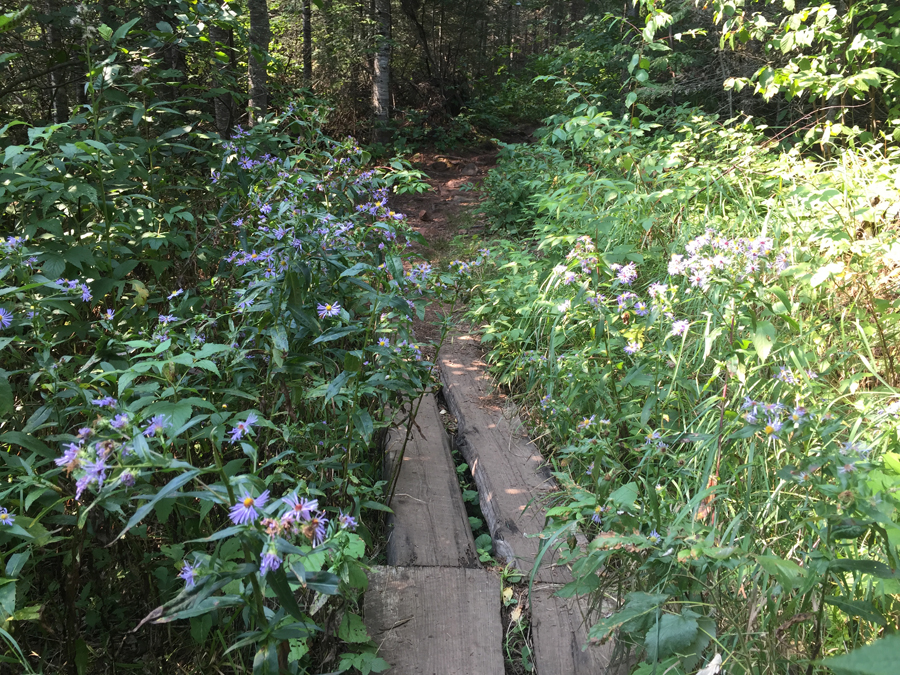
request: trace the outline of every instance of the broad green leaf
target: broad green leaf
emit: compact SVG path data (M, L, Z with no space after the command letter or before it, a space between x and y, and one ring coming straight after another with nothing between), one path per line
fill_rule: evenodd
M656 661L673 655L686 654L690 652L690 647L697 637L699 626L695 618L685 615L663 614L657 623L647 631L645 642L649 661Z
M753 344L759 357L761 362L765 362L774 346L777 335L776 329L770 322L764 321L757 322L757 328L753 338Z
M137 509L124 528L113 541L117 541L124 536L127 531L136 525L148 515L158 501L166 497L184 485L192 480L202 472L198 469L194 469L186 472L174 478L165 486L149 501Z
M349 643L365 643L369 640L364 623L358 615L349 612L345 612L338 631L338 637Z
M826 597L824 601L828 604L836 607L849 616L857 616L868 622L882 626L886 623L884 618L875 608L871 602L865 601L848 600L843 598L835 597Z
M784 590L789 590L796 584L798 580L805 576L805 571L798 565L792 561L787 561L775 556L765 555L760 555L755 558L765 572L776 578Z
M641 592L631 592L626 595L626 600L623 608L611 616L602 620L590 628L589 637L596 639L602 639L616 629L628 622L642 617L654 611L670 597L666 594L649 594Z
M856 649L848 654L824 660L822 664L828 667L838 675L896 675L898 664L898 655L900 655L900 635L892 634L875 641L868 645Z

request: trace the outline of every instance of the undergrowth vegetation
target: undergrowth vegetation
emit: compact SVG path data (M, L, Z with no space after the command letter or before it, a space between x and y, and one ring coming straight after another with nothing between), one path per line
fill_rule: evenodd
M5 232L0 293L0 411L3 415L0 496L0 633L8 649L0 659L25 673L64 666L81 674L114 663L168 672L178 666L235 672L382 671L385 667L356 610L389 488L382 480L377 438L392 420L387 411L417 397L432 382L432 367L411 333L411 323L435 297L452 307L459 277L411 260L406 247L415 233L387 205L388 192L420 189L419 175L398 159L379 172L366 167L368 156L351 138L339 142L323 135L321 108L297 103L224 141L206 132L212 121L200 114L188 121L161 103L154 113L123 95L141 86L119 76L125 28L104 33L106 57L89 75L87 106L67 123L27 129L20 143L7 143L0 168L0 199Z
M500 253L496 275L477 286L469 315L481 325L497 377L519 394L562 488L548 510L547 545L567 549L575 578L561 594L590 594L608 617L593 621L590 636L601 641L614 634L643 659L636 672L692 673L717 656L729 673L818 672L820 659L866 645L897 628L900 557L897 490L900 486L900 375L898 365L900 178L898 149L883 145L850 146L827 161L777 144L749 119L725 121L688 107L642 112L640 119L619 120L576 95L571 112L548 119L539 145L504 147L499 166L486 180L488 199L482 207L497 232L520 239L491 246ZM586 549L574 545L577 529L590 536Z

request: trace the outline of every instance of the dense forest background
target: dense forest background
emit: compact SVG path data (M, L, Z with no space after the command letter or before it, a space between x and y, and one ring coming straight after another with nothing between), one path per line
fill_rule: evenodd
M565 592L617 600L616 614L592 618L591 639L617 638L632 654L632 672L677 674L894 673L900 585L900 390L900 246L895 239L900 213L900 9L887 2L486 0L273 0L81 3L5 2L0 11L0 528L0 661L12 672L381 672L387 668L359 615L367 565L377 562L394 479L381 479L380 440L405 401L416 401L435 379L413 328L431 305L462 312L480 329L498 380L518 400L562 486L550 509L545 540L566 549L575 579ZM411 253L424 243L389 200L429 189L410 153L477 147L498 149L498 165L483 182L483 238L461 241L449 271ZM518 642L508 672L529 672L528 649ZM502 143L515 130L535 133L530 144Z

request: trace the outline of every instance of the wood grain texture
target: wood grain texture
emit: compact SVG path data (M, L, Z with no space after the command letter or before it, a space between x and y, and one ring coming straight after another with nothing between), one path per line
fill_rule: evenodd
M390 675L503 675L502 636L500 617L500 580L493 572L477 569L437 567L374 567L369 574L370 584L364 600L365 622L371 637L379 647L379 655L393 666L386 672Z
M587 609L585 600L577 598L560 598L553 595L561 586L555 585L535 585L530 593L531 615L535 668L537 675L626 675L629 671L629 664L625 658L615 658L616 643L611 640L604 644L588 644L587 630L592 621Z
M469 336L454 336L451 341L443 346L438 357L444 389L444 396L458 423L457 445L470 466L479 491L481 508L492 536L496 556L530 574L543 543L535 536L542 531L545 520L545 511L540 500L556 487L542 456L528 438L520 419L514 415L507 418L503 408L491 394L491 386L476 338ZM551 549L542 557L535 579L545 583L565 583L572 580L568 570L554 564L555 552Z
M434 396L426 393L419 407L411 437L407 443L391 508L394 512L388 519L389 531L387 547L387 561L389 565L404 566L437 566L480 567L471 530L463 502L451 451L450 441L443 426ZM403 445L406 429L391 429L386 446L385 478L389 479Z

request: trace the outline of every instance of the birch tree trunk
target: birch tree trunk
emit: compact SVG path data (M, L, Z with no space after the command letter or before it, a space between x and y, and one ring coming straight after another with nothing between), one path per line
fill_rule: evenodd
M249 33L249 99L248 103L249 111L249 125L253 127L258 116L264 116L266 112L268 92L266 63L269 44L271 37L267 0L248 0L248 10L250 22Z
M384 142L388 140L389 132L386 126L390 116L390 101L391 9L390 0L374 0L376 31L376 48L373 65L373 104L376 127L375 138L377 142Z

